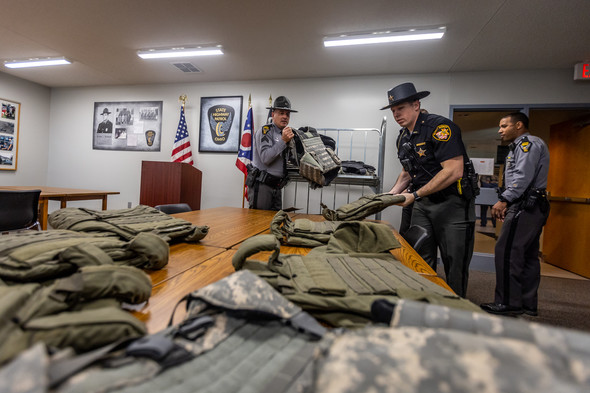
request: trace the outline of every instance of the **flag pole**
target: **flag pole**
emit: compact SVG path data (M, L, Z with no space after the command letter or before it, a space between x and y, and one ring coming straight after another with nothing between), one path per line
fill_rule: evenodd
M186 94L184 94L179 97L179 103L180 101L183 108L185 107L185 104L188 99Z

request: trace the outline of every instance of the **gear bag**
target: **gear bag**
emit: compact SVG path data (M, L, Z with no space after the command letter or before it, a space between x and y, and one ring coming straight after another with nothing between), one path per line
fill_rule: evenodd
M325 333L326 329L298 307L284 298L262 280L248 271L236 273L186 296L187 314L183 321L162 331L128 343L101 348L85 356L49 355L43 347L34 347L6 367L10 372L0 371L2 381L10 391L24 379L32 385L49 387L52 392L131 392L158 393L166 391L186 392L191 391L228 392L287 392L300 391L311 384L311 367L313 355L318 341Z
M361 220L369 216L377 213L383 210L389 206L405 202L405 197L398 195L394 195L387 193L382 193L380 194L368 194L351 203L341 206L335 210L329 209L325 204L321 203L322 211L322 215L326 220L333 221L346 221Z
M297 169L302 177L307 179L312 189L329 185L337 176L339 172L341 162L334 151L335 147L335 143L333 139L324 135L320 135L315 128L307 126L297 129L293 129L295 136L290 146L290 155L288 162Z
M130 240L138 234L144 232L154 233L169 242L175 241L194 242L201 240L207 235L209 226L196 226L185 220L171 216L152 207L143 205L139 205L132 208L126 209L99 211L82 208L64 208L51 213L48 218L48 222L53 228L84 232L92 232L113 234L125 240Z

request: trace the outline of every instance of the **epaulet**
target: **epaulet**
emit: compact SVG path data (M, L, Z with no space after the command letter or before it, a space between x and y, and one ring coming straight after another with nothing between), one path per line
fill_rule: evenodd
M530 142L527 136L525 136L520 140L519 145L519 146L524 153L528 153L532 145L532 142Z

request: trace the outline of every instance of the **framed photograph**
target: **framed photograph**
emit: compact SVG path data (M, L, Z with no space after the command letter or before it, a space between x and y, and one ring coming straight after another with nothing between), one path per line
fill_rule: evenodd
M160 151L163 101L141 101L137 102L94 102L93 149L98 150L156 151Z
M0 119L0 170L9 170L16 171L17 167L18 149L19 126L20 120L20 103L11 100L0 98L1 106L2 104Z
M218 152L237 153L239 149L239 143L241 131L242 106L243 96L226 96L224 97L201 97L201 104L200 128L199 137L199 152Z

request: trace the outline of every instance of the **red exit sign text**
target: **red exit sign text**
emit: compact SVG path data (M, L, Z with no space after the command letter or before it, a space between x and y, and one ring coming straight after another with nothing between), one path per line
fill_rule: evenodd
M578 63L575 65L574 76L574 80L590 80L590 63Z

